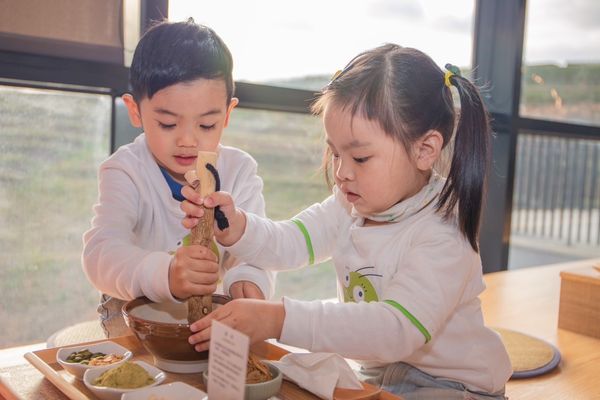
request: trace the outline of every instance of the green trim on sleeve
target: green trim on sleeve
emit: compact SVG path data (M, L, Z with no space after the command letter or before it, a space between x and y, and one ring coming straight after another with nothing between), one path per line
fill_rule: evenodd
M410 320L413 324L424 336L426 340L425 344L431 340L431 336L425 327L407 310L400 304L393 300L384 300L385 303L389 304L400 311L404 315Z
M314 251L312 246L312 242L308 231L302 222L298 219L292 219L291 221L295 223L298 227L303 235L305 239L306 244L309 256L309 263L310 265L314 264Z

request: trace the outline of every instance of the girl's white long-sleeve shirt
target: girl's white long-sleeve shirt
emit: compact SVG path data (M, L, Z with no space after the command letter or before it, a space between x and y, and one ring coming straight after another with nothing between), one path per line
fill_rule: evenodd
M333 258L338 281L338 303L315 301L300 301L284 298L285 316L280 342L317 352L335 352L358 361L366 368L381 367L398 361L406 362L433 376L462 382L468 389L492 393L502 390L512 371L509 358L498 334L485 326L478 296L484 289L480 256L474 251L457 228L454 220L446 221L435 209L435 200L419 211L401 218L397 222L375 226L363 226L364 218L353 217L343 196L336 189L333 195L320 204L315 204L288 221L275 222L247 213L247 225L243 237L227 250L254 265L269 269L289 269ZM413 198L405 200L409 207Z
M176 301L170 292L168 274L172 254L181 244L183 238L190 233L181 225L184 214L180 207L180 202L174 199L168 185L146 143L145 134L140 134L133 143L120 147L115 153L102 163L99 169L99 195L90 229L83 236L84 247L82 257L83 268L89 280L100 291L114 298L125 300L145 296L155 302ZM222 190L229 192L244 210L264 216L265 208L262 192L263 184L257 173L257 164L251 156L241 150L220 145L217 164ZM222 282L218 290L226 293L233 282L247 280L256 284L267 298L271 297L274 287L274 274L244 263L231 267L233 258L219 245Z

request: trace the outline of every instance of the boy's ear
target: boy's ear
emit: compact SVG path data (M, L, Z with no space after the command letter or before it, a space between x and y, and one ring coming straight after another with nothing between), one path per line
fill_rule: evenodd
M424 171L430 170L439 158L443 147L444 140L440 132L434 130L430 130L417 140L414 147L416 163L418 169Z
M229 119L231 112L239 103L239 99L234 97L231 100L227 110L225 119L224 123L224 127L227 127L228 125Z
M131 123L133 127L138 128L142 128L142 124L140 112L138 105L131 94L125 94L121 97L126 106L128 111L128 115Z

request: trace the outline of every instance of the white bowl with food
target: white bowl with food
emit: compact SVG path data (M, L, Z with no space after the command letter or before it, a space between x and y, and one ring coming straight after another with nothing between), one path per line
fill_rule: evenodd
M251 355L249 358L246 379L244 400L266 400L276 395L280 390L282 384L283 376L280 370L273 364L267 361L261 361L256 357ZM208 387L208 371L204 371L202 376L207 389Z
M162 371L154 366L142 361L127 361L120 365L105 367L98 369L91 369L85 372L83 379L85 385L94 395L103 400L120 400L123 394L137 391L141 389L158 385L162 383L166 378L166 374Z
M201 390L185 383L181 382L174 382L172 383L146 388L123 394L120 400L142 400L157 399L180 400L207 400L207 394Z
M85 372L90 369L94 369L109 366L115 366L123 363L132 357L132 352L126 348L112 341L104 341L104 342L60 348L56 354L57 362L67 371L78 379L82 379Z

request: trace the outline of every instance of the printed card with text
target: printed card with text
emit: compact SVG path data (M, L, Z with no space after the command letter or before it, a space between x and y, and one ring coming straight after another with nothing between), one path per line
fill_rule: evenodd
M212 320L209 354L208 379L208 399L231 400L243 400L244 398L247 363L249 348L249 337L238 331L220 322Z

